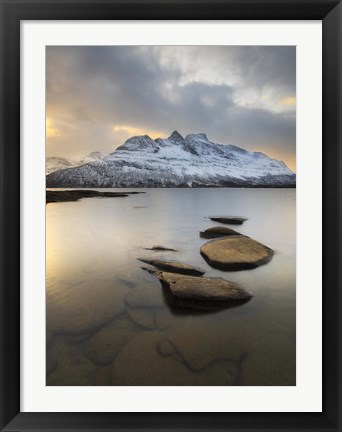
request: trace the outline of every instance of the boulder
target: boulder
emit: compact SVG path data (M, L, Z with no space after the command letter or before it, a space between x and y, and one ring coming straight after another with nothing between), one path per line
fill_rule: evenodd
M225 227L217 226L205 230L200 232L200 237L204 238L208 238L210 239L220 237L235 235L239 235L241 234L232 229Z
M210 217L211 220L225 224L241 225L243 222L247 220L246 218L231 216L213 216L215 217Z
M232 236L216 240L214 240L203 245L200 249L201 254L208 263L208 264L214 268L225 270L242 270L257 267L270 261L275 251L257 241L245 236Z
M169 261L165 260L157 259L137 258L143 262L149 264L162 270L169 272L182 274L196 276L201 276L206 272L199 268L191 266L187 264L174 261Z
M188 276L149 269L145 269L155 275L161 282L163 286L168 288L174 300L172 304L175 306L199 309L205 309L225 307L247 301L252 297L250 293L236 283L220 278L215 278Z

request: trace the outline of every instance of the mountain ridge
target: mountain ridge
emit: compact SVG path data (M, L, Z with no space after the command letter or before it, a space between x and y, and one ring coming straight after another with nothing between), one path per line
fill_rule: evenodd
M46 175L62 169L68 168L75 167L96 161L101 159L105 156L100 152L94 151L81 158L73 159L69 159L61 157L56 157L54 156L46 158Z
M205 133L189 134L184 138L176 129L168 138L159 138L153 139L147 135L133 136L127 140L113 152L96 160L74 167L67 167L48 174L46 178L47 187L295 187L296 177L284 162L273 159L261 152L252 152L231 144L219 144L209 141Z

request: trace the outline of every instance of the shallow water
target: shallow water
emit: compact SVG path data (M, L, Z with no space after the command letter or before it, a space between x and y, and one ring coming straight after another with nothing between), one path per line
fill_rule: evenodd
M73 202L48 204L46 208L47 250L46 270L47 340L47 385L295 385L295 249L295 189L136 189L145 193L122 198L91 198ZM239 283L254 295L248 303L232 308L206 313L193 310L172 308L158 280L140 268L144 265L136 258L159 257L180 261L203 268L208 276L219 276ZM275 251L273 259L267 264L252 270L224 272L211 268L200 255L198 248L208 240L199 237L199 231L222 224L211 221L207 216L232 215L249 218L243 225L230 227L267 245ZM158 252L143 249L154 245L161 245L178 250L176 252Z

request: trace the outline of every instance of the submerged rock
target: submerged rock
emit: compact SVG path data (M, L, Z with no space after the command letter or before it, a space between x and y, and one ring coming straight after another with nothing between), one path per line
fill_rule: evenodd
M247 220L246 218L231 216L216 216L214 217L210 217L211 220L222 223L227 224L239 225L243 224L243 222Z
M174 300L173 305L181 307L185 307L199 309L207 309L213 307L223 307L228 306L237 302L241 303L248 300L252 297L250 293L236 283L219 278L198 277L181 275L168 272L158 271L146 268L145 270L156 276L164 286L168 288L171 293Z
M239 385L246 386L296 386L296 342L294 338L288 337L285 333L276 332L274 333L265 333L263 338L254 342L250 347L248 353L244 358L242 364Z
M161 307L165 306L165 301L162 293L158 287L145 285L144 286L140 286L131 290L125 295L124 300L126 305L131 308L146 308Z
M241 234L232 229L225 227L217 226L205 230L200 232L200 237L205 238L210 238L208 239L226 236L236 235L240 235Z
M177 250L170 248L165 247L160 245L156 245L150 248L145 248L145 250L160 251L171 251L176 252Z
M155 321L154 317L155 311L151 308L126 308L127 312L132 321L140 326L145 328L146 329L151 330L155 329Z
M108 325L104 327L84 343L84 353L87 358L98 365L106 365L112 363L118 353L123 347L136 333L135 327L128 318L122 318L115 320Z
M46 311L47 323L47 330L55 334L59 333L66 334L81 335L93 332L118 316L124 311L125 306L123 298L129 289L118 285L113 287L113 281L99 281L97 285L91 281L87 284L82 284L74 286L64 285L58 286L58 289L47 291Z
M203 245L200 249L201 254L212 267L225 270L239 270L257 267L268 262L272 258L274 251L268 247L262 244L257 241L245 236L234 236L216 240L214 240Z
M162 349L163 355L171 351L171 345L181 357L190 369L197 371L205 369L210 365L221 360L229 361L235 364L239 364L246 354L253 339L249 334L245 332L245 327L241 331L239 327L241 321L234 319L230 326L228 321L217 322L217 318L212 315L207 316L195 324L190 320L177 328L171 329L166 335L164 340L160 342L158 349Z
M111 369L112 369L111 365L107 365L107 366L100 367L95 374L94 383L95 386L110 386L112 385L111 374Z
M184 275L201 276L206 272L199 268L191 266L187 264L173 261L161 260L162 259L157 259L137 258L143 262L151 265L165 271L170 272L184 274Z
M159 342L163 340L163 333L155 332L142 332L126 345L114 361L112 368L112 379L113 385L122 386L130 385L152 386L176 386L227 385L233 385L236 381L238 374L238 370L235 364L230 361L221 361L213 364L202 370L198 371L191 370L187 365L178 355L174 355L170 352L159 353Z
M97 366L86 358L83 353L80 344L70 343L66 341L63 337L56 336L51 347L47 352L47 366L49 373L46 378L46 385L50 386L92 386L94 383L94 378Z
M174 324L174 316L171 310L167 307L162 307L164 308L160 308L156 311L155 318L156 325L159 330L163 330L171 328Z
M175 354L176 350L174 346L167 340L162 340L158 342L157 347L159 353L163 356L169 356Z

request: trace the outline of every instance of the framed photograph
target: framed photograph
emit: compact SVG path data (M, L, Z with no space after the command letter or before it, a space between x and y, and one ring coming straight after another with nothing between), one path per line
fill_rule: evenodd
M1 430L191 430L340 430L340 285L341 5L339 1L250 1L126 2L1 0Z

